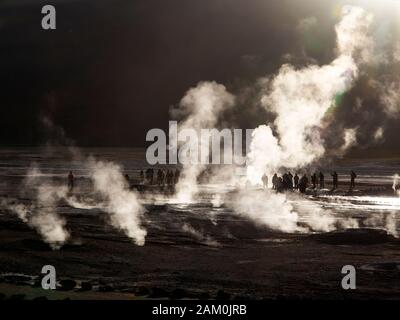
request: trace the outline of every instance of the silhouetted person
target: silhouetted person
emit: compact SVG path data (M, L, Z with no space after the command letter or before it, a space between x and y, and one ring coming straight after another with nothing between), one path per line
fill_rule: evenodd
M171 182L170 174L170 170L167 170L165 176L165 184L168 186L170 186Z
M68 175L68 187L70 191L72 191L74 187L74 176L71 170Z
M157 175L157 182L159 186L163 186L164 184L165 175L163 170L161 169L159 169Z
M316 188L317 180L317 176L315 172L311 177L312 187L314 189Z
M282 177L282 188L286 190L287 189L289 189L289 177L287 173L284 173Z
M355 172L353 171L351 171L350 175L351 179L350 184L350 189L354 188L355 186L355 179L357 176Z
M179 169L177 169L175 170L174 179L174 184L177 184L179 180L180 174L180 173Z
M166 175L165 171L163 169L161 172L161 185L163 186L165 185Z
M172 170L170 170L169 173L169 182L168 184L172 187L174 184L174 174Z
M306 175L303 175L301 179L300 180L299 185L299 189L301 193L305 193L308 185L308 179Z
M289 183L288 187L291 189L293 189L293 176L290 171L289 173L288 171L288 185Z
M154 174L154 170L152 168L148 168L146 171L146 178L147 182L151 185L153 184Z
M161 179L160 178L161 174L161 170L159 169L158 168L157 175L157 182L156 183L160 185L160 181Z
M325 187L324 178L324 174L320 171L319 176L320 189L326 188Z
M278 177L277 180L276 184L276 188L277 192L282 192L284 189L284 181L282 177Z
M125 174L124 177L127 183L128 188L130 188L130 178L128 174Z
M268 177L265 173L262 177L262 180L264 189L267 189L268 187Z
M293 180L294 180L294 188L297 189L298 189L299 180L299 176L296 174L298 173L296 173Z
M272 182L274 191L275 190L277 190L278 180L279 179L276 173L273 175Z
M338 175L335 170L331 175L333 178L333 190L337 189L338 187Z
M142 169L140 172L140 183L143 184L144 182L144 173Z

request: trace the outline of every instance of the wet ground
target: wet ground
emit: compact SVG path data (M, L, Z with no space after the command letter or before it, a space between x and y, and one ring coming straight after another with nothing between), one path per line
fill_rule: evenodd
M185 205L160 201L145 201L145 226L147 233L145 246L137 246L130 239L107 223L108 216L99 209L81 210L71 207L65 203L60 203L57 208L58 213L67 219L67 228L71 235L70 239L60 250L52 250L37 233L15 215L5 210L0 210L0 298L101 299L145 299L154 298L177 299L185 298L196 299L283 299L287 298L338 299L400 299L400 244L398 239L385 231L366 229L362 222L373 214L393 214L397 231L400 226L397 222L400 204L398 198L393 195L389 175L386 171L384 175L373 183L366 178L358 184L356 189L349 193L347 184L332 193L327 182L327 190L321 191L310 190L302 197L332 211L338 217L359 219L361 229L321 233L283 233L258 224L246 217L235 215L223 204L218 206L212 205L213 193L205 193L198 202ZM14 198L23 203L29 203L31 199L19 195L18 186L22 179L31 153L25 162L11 161L14 155L4 161L2 168L1 197ZM58 291L45 291L40 288L40 273L43 265L53 265L57 270ZM341 270L344 265L353 265L356 269L356 290L343 290L341 286L342 275ZM41 164L47 172L57 179L57 172L65 172L66 166L46 166L46 162ZM150 194L156 195L159 190L149 187ZM14 169L20 163L22 168Z
M98 292L102 298L113 298L116 292L124 294L123 298L151 297L155 296L175 298L216 298L222 296L232 298L373 298L400 298L400 264L399 241L391 236L378 236L371 230L366 239L375 239L370 243L357 236L353 239L345 235L338 235L333 243L326 238L305 234L288 234L269 231L248 221L227 215L219 216L217 226L208 219L180 216L181 213L169 209L164 206L157 206L150 209L149 220L156 219L161 223L147 225L148 235L145 246L136 246L122 234L104 224L104 216L99 212L92 212L93 216L85 215L63 208L64 214L68 216L68 227L72 236L71 241L59 250L51 250L34 231L12 216L1 216L0 269L2 273L0 291L13 292L10 288L4 287L4 283L32 286L38 285L40 271L43 265L49 264L56 267L58 280L72 280L76 282L69 290L72 298L93 298L87 292ZM357 289L351 292L341 289L341 267L348 264L355 265L357 272ZM182 222L198 231L198 234L182 231ZM13 274L31 275L33 279L13 278ZM90 290L79 290L82 281L90 284Z

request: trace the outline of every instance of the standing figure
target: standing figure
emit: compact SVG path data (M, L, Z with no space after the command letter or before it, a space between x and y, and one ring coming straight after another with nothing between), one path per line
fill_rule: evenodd
M147 183L151 184L150 183L151 169L150 168L146 169L145 175L146 183Z
M152 167L150 170L150 183L152 186L154 179L154 170Z
M154 169L150 168L149 167L146 171L146 179L148 184L151 185L153 184L154 176Z
M320 189L321 189L325 188L324 179L324 174L320 171L319 175Z
M334 171L331 175L333 178L333 187L332 189L334 190L338 188L338 175L336 171Z
M159 169L157 173L157 183L159 186L163 186L164 184L164 177L165 179L164 171L161 169Z
M294 188L297 189L298 189L299 181L299 175L298 177L297 172L294 177Z
M173 187L174 183L174 174L172 170L170 170L169 173L169 186L172 187Z
M287 173L284 173L282 177L282 181L283 185L282 186L284 190L288 189L289 187L289 177Z
M144 184L144 173L142 169L140 172L140 184Z
M277 190L278 181L278 177L276 173L273 175L272 182L274 191L275 190Z
M166 175L164 171L165 170L161 170L161 186L164 186L165 185L165 181Z
M72 191L74 187L74 176L72 172L73 171L69 171L68 178L68 185L69 191Z
M174 184L177 184L179 180L180 174L180 173L179 169L177 169L175 170L174 179Z
M350 184L350 189L353 189L355 186L355 179L357 176L355 172L353 171L351 171L350 175L351 179Z
M288 177L289 189L293 189L293 176L290 171L289 173L288 171Z
M282 192L284 189L284 181L282 177L277 177L276 188L277 192Z
M314 189L316 188L317 180L317 176L315 172L311 177L312 187Z
M301 193L305 193L308 185L308 179L306 175L303 175L301 179L300 180L299 185L299 189Z
M166 171L165 180L165 184L168 186L170 186L170 181L171 183L170 178L170 170L168 170Z

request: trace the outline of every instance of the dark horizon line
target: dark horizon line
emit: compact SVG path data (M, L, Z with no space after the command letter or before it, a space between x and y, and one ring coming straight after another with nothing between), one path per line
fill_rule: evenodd
M106 149L146 149L148 146L140 145L109 145L101 144L97 145L93 144L83 145L76 145L48 144L17 144L0 144L0 149L5 148L45 148L49 147L54 148L74 148L89 149L93 148ZM400 158L400 149L398 152L394 152L385 150L377 150L365 149L363 150L355 150L351 151L347 154L341 158L337 158L337 160L346 159L381 159Z

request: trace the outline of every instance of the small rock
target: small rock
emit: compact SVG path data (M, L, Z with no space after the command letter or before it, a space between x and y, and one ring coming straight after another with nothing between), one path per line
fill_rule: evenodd
M81 289L80 287L79 291L88 291L92 290L93 287L91 283L86 281L83 281L81 284Z
M60 287L58 289L58 290L65 291L69 291L74 289L76 285L76 282L73 280L63 280L59 281L59 283Z

